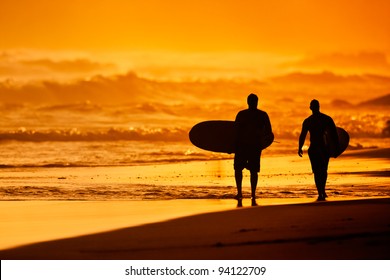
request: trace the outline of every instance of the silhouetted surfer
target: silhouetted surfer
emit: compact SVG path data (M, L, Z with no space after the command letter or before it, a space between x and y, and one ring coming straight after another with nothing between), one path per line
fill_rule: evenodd
M312 115L304 120L299 140L298 156L302 157L303 153L302 149L308 130L310 133L310 145L308 152L312 168L314 174L314 178L318 193L318 201L324 201L327 196L325 190L327 178L328 163L330 158L325 141L325 131L330 131L331 137L335 142L335 146L338 147L338 138L335 123L331 117L320 112L320 105L318 100L312 100L310 104L310 108L312 111Z
M250 94L247 99L248 109L240 111L237 115L235 121L237 128L236 143L234 163L236 185L237 187L237 195L236 197L239 203L238 206L241 206L242 196L242 182L243 176L242 172L244 168L248 169L250 173L251 190L252 206L256 206L256 191L258 179L258 173L260 169L261 144L264 139L264 135L272 135L272 127L267 113L258 109L257 110L258 98L256 94Z

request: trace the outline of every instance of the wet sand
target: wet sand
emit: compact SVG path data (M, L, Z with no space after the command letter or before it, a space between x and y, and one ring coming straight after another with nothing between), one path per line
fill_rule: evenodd
M0 191L0 201L29 201L33 200L74 201L115 201L191 199L233 199L236 193L233 165L233 159L220 160L181 162L165 164L140 165L128 166L45 168L6 168L1 170ZM390 149L373 149L361 151L348 151L338 158L330 160L327 187L329 197L347 199L352 197L357 198L390 196ZM262 199L267 198L315 198L317 194L310 165L309 159L306 152L302 158L292 151L285 155L270 155L265 152L261 159L261 168L258 185L258 196ZM244 197L250 198L249 172L244 170L243 193Z
M44 200L0 201L0 259L7 259L390 259L390 219L389 172L387 168L389 149L379 151L375 150L357 154L351 153L342 160L331 162L330 189L330 196L327 202L315 202L315 196L311 195L301 198L258 198L259 207L251 207L249 198L243 200L244 208L237 208L234 199L183 199L152 201L72 201ZM364 198L365 189L370 188L370 184L378 190L383 189L384 197ZM299 174L295 176L296 184L302 184L313 191L314 187L305 182L311 182L313 178L306 178L302 183ZM278 182L283 185L282 177L275 172L275 176L267 176L265 180ZM347 185L351 195L336 196L340 188ZM270 161L268 167L276 172L281 161ZM300 165L305 166L310 164L307 159ZM290 184L289 175L284 180ZM197 184L192 177L190 184ZM381 155L382 159L378 160L377 155ZM359 192L360 196L352 195Z

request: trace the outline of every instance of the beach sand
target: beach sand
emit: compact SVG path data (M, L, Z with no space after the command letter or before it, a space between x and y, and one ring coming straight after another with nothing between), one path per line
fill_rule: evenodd
M272 204L255 207L234 208L231 201L218 201L198 200L194 206L194 201L129 202L123 204L116 202L93 203L87 202L63 202L62 209L48 215L37 224L35 231L42 232L53 230L53 221L58 214L66 208L72 212L89 209L92 219L85 212L79 216L68 212L72 222L61 217L57 218L57 232L69 226L92 230L99 230L96 224L104 221L104 227L117 226L115 230L32 244L0 251L0 259L156 259L322 259L390 259L390 198L372 199L297 203L293 201L283 205ZM181 207L207 213L169 219L181 212ZM31 207L29 212L32 216L42 209L53 210L53 205L42 206L49 202L36 202L35 207ZM149 223L122 228L126 224L138 223L134 219L139 212L139 222L145 223L148 209L153 211L153 217ZM8 239L8 246L17 233L13 228L4 234L13 234ZM23 232L24 235L34 236L37 232ZM26 207L29 202L19 202L21 207ZM106 210L110 203L115 210ZM9 204L9 210L19 208ZM95 216L106 216L99 221ZM83 228L82 223L92 224ZM158 223L152 220L166 219ZM120 211L122 218L115 217ZM166 211L155 211L160 207ZM244 200L244 205L250 202ZM20 231L28 229L21 227ZM35 222L26 220L30 224Z

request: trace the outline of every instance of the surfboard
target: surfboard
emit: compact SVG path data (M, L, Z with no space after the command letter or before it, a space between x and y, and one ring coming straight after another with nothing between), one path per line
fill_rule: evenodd
M328 153L331 157L336 158L342 154L347 148L349 144L349 139L350 139L349 135L344 129L340 127L336 127L337 134L338 136L338 141L339 143L338 150L336 145L337 143L333 138L330 131L328 130L325 131L324 136L325 143Z
M207 121L196 124L189 132L189 138L192 144L199 148L206 150L215 152L228 153L230 154L235 152L236 127L234 121L214 120L210 121ZM272 134L270 135L264 135L259 144L262 150L270 146L274 139L274 135Z

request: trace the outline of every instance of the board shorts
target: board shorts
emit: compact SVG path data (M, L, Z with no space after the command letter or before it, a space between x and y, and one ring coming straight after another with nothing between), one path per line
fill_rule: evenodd
M318 172L327 172L328 168L329 158L329 156L325 148L315 147L309 147L308 152L312 168L313 173Z
M242 171L245 168L253 172L259 172L260 170L260 164L261 150L256 149L252 149L244 147L243 147L236 149L234 160L234 170Z

